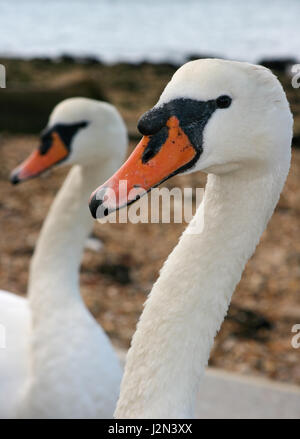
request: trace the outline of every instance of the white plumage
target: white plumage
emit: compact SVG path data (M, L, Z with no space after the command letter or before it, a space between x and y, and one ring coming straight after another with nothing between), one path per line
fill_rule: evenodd
M90 193L99 180L103 181L120 166L125 156L127 144L127 133L122 119L114 107L109 104L81 98L73 98L63 102L55 108L49 119L48 128L61 124L70 124L85 121L89 124L77 133L72 141L70 154L64 163L74 165L53 203L42 229L31 264L28 291L30 299L24 299L4 291L0 291L0 323L5 331L6 347L0 348L0 417L92 418L111 417L118 397L121 370L117 357L106 335L85 307L79 292L79 266L86 239L91 231L93 223L90 217L87 206Z
M251 256L275 208L289 170L291 154L292 117L285 94L276 77L267 69L249 64L212 59L190 62L179 69L166 87L156 107L180 98L207 101L226 95L232 98L231 105L225 109L220 108L214 112L201 133L201 126L196 114L190 121L189 130L193 129L196 140L200 138L203 150L190 172L201 170L209 174L203 200L194 217L165 263L147 300L127 357L120 396L115 414L116 418L189 418L194 416L196 398L201 394L201 381L215 336L226 314L234 290L241 277L245 264Z

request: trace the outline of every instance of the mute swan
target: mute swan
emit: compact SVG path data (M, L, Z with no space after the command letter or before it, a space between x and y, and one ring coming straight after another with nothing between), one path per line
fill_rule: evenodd
M99 179L103 181L120 166L125 156L127 144L127 133L122 118L112 105L83 98L71 98L60 103L51 114L48 125L42 134L40 147L12 173L11 180L15 183L31 178L56 165L70 164L74 165L51 207L42 229L31 264L28 289L29 301L5 292L0 293L0 322L6 329L6 349L0 349L0 417L65 418L111 417L118 397L121 371L117 358L107 337L102 329L92 317L84 304L79 291L79 267L85 241L92 228L93 223L87 208L89 196Z
M194 416L196 398L199 393L201 380L215 336L225 316L233 293L247 261L253 253L277 203L289 170L291 154L292 118L285 94L277 78L266 68L249 64L214 59L193 61L181 67L166 87L155 107L140 119L138 126L144 136L128 160L115 175L93 193L90 204L93 216L101 216L129 202L128 192L140 185L147 190L174 175L199 170L209 173L204 198L194 217L165 263L146 303L128 354L119 399L115 413L116 418L188 418ZM127 198L118 197L118 182L123 179L128 181ZM106 187L116 191L116 202L112 196Z

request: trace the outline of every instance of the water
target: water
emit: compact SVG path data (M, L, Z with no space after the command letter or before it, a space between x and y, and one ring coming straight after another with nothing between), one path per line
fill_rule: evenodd
M0 0L0 55L25 57L42 56L54 57L66 53L76 56L95 56L106 62L131 61L136 62L141 60L182 62L188 54L207 54L254 62L263 57L299 56L300 26L300 0L253 0L246 2L239 0L60 0Z

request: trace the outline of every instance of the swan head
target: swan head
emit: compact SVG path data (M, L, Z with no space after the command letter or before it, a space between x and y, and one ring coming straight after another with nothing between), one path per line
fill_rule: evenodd
M50 116L46 127L41 133L39 145L24 162L11 172L11 182L15 184L37 176L50 169L57 166L78 164L83 165L102 164L115 158L121 164L125 157L127 146L127 133L125 125L121 117L115 107L107 103L85 98L77 98L65 99L55 107Z
M292 131L292 117L286 97L281 85L275 76L266 68L252 64L213 59L191 61L179 68L163 92L157 104L142 116L138 124L139 131L144 136L128 160L114 176L92 194L90 208L93 216L101 216L132 202L142 194L174 175L201 170L208 173L221 174L232 172L242 168L267 170L281 164L289 166ZM127 180L127 195L121 197L118 191L119 180ZM107 189L113 189L115 196L112 200Z

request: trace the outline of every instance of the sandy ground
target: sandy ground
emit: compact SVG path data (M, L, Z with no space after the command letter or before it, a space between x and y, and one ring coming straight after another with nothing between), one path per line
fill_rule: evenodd
M280 201L255 253L248 263L242 279L234 295L228 315L216 339L210 361L213 366L300 384L300 350L291 348L292 326L300 321L300 149L294 149L291 170ZM144 302L163 262L176 243L185 226L180 224L95 224L94 234L103 241L104 246L100 254L86 249L83 259L81 278L82 293L90 310L118 346L128 347ZM17 187L12 187L8 181L9 172L38 144L37 135L3 132L0 138L0 288L24 295L26 291L29 264L42 222L56 193L66 174L67 169L57 169L49 176L27 182ZM137 135L135 128L137 118L153 104L170 76L168 68L163 68L154 76L152 66L145 66L142 76L137 69L123 75L110 73L100 66L97 75L93 69L90 74L100 78L107 97L121 110L131 133L131 148ZM169 187L202 187L205 183L205 178L201 173L174 178L165 184ZM41 70L40 84L51 79ZM294 98L294 107L299 107L299 97ZM71 74L66 68L61 80ZM151 83L151 91L144 85ZM79 75L75 68L72 75ZM27 76L22 84L29 81Z
M291 327L300 321L300 242L299 237L300 227L300 190L299 186L300 170L300 150L293 152L292 168L279 204L254 256L248 263L241 282L235 292L229 314L216 340L210 362L214 366L246 373L260 374L285 381L300 383L299 351L291 347ZM81 278L82 291L88 307L116 343L124 347L128 346L143 304L163 262L176 243L185 225L176 224L95 224L94 234L105 243L100 254L89 250L84 253ZM31 181L17 187L11 186L7 179L8 171L30 152L38 139L32 136L6 136L1 140L0 149L7 159L1 172L0 189L2 197L0 204L0 246L1 252L0 275L0 288L25 295L28 275L28 266L41 225L67 170L56 170L47 177ZM201 174L177 177L167 183L169 187L203 186L205 179Z

